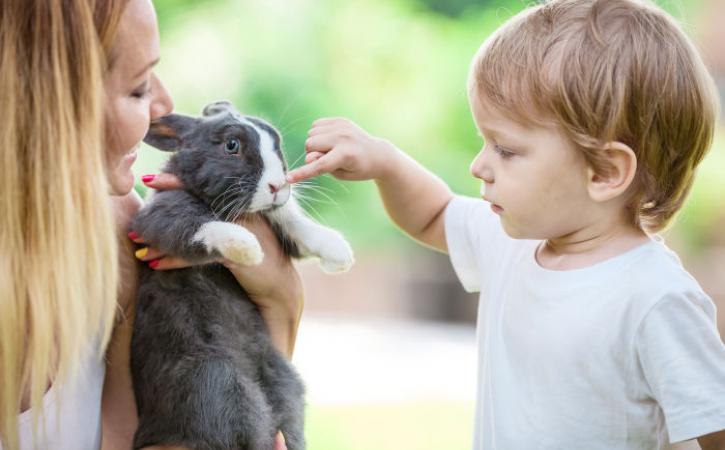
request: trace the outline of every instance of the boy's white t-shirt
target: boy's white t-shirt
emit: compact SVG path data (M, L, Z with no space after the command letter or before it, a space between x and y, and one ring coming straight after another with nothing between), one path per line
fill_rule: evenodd
M554 271L542 268L535 260L535 250L541 241L511 239L503 230L499 218L482 199L455 197L445 211L445 231L452 265L467 292L481 291L477 325L479 365L474 440L474 450L625 449L666 449L673 443L725 429L725 349L715 325L715 305L685 270L676 255L658 239L598 264L578 270Z

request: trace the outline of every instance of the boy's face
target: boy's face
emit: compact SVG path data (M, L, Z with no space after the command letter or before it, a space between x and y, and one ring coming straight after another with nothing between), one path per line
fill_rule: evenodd
M588 167L583 155L560 130L554 127L527 125L511 120L472 95L470 102L474 120L485 144L471 165L470 170L473 176L483 181L481 192L483 197L500 216L502 225L507 234L513 238L536 239L550 239L565 236L587 225L594 203L588 195L587 184Z

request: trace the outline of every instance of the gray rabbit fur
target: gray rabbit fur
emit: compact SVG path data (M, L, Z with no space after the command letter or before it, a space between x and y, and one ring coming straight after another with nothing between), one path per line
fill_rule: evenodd
M131 368L139 419L133 445L135 449L156 444L178 445L197 450L271 450L278 430L283 432L289 450L303 449L304 387L300 378L286 357L273 347L265 324L254 304L226 267L213 261L221 257L241 265L258 265L264 256L255 235L233 221L239 214L261 212L268 220L287 253L294 257L317 257L326 272L348 271L353 262L352 251L342 235L309 219L291 197L291 191L285 180L286 169L279 132L261 119L241 115L228 101L207 104L201 118L172 114L156 120L144 140L156 148L175 152L163 170L180 177L185 189L157 192L138 214L131 227L151 246L199 265L180 270L156 271L143 267L132 340Z

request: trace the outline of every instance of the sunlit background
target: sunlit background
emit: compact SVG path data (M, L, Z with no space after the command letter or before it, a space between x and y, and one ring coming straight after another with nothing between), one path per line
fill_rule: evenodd
M306 133L313 119L330 116L348 116L373 134L388 138L446 180L459 193L476 196L480 185L468 174L468 166L480 146L467 106L465 83L470 59L485 37L528 2L518 0L155 0L161 29L162 59L157 72L174 96L177 112L198 115L205 104L218 99L231 99L242 113L263 117L282 130L288 162L294 167L301 165ZM344 183L327 176L316 179L304 206L316 220L340 230L351 240L358 262L350 273L335 277L322 274L314 264L301 264L306 286L306 304L294 359L308 386L307 433L310 450L470 449L475 395L476 357L474 324L477 298L461 290L445 256L420 248L405 238L387 219L372 182ZM714 148L704 162L688 204L666 238L713 299L725 306L725 138L722 125ZM725 21L725 1L660 1L661 5L684 21L687 30L700 44L721 85L725 89L725 37L717 26ZM144 147L135 174L156 173L168 154ZM725 314L719 314L721 335L725 329Z

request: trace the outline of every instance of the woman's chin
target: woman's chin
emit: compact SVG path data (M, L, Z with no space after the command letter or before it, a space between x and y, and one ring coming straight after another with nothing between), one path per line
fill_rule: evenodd
M135 179L131 169L137 158L138 147L131 152L124 155L110 175L109 180L112 195L127 195L133 188Z
M122 196L130 193L134 186L135 179L133 173L129 170L122 174L115 173L110 176L109 182L111 191L111 195Z

